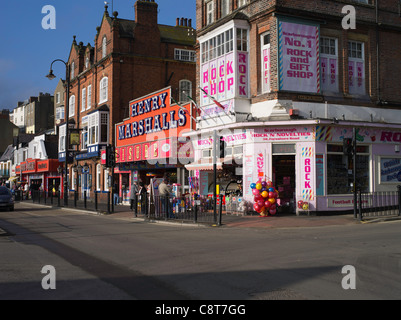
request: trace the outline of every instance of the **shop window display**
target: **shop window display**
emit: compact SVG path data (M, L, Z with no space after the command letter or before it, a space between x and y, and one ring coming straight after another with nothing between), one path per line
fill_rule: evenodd
M342 146L328 145L327 166L327 191L329 195L342 194L352 194L353 172L353 159L347 155L342 154ZM356 158L357 167L356 178L357 184L357 188L360 188L362 192L369 192L369 186L370 177L369 170L369 154L357 154L357 160ZM334 154L329 151L340 151L341 148L341 153ZM360 151L366 151L365 149Z

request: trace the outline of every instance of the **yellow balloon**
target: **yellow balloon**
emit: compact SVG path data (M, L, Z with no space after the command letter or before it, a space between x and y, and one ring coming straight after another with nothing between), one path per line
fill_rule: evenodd
M267 191L263 191L261 194L261 195L263 198L267 198L269 194Z
M275 200L277 199L272 198L268 199L269 203L270 201L272 205L273 204L277 201Z
M262 184L258 183L256 186L257 191L258 190L261 190L262 188Z

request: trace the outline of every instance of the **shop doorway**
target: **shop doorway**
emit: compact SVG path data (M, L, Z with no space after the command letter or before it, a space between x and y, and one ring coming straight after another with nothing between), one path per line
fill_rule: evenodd
M277 202L279 206L279 213L296 213L295 196L295 186L296 176L295 159L295 155L273 155L273 184L279 193Z

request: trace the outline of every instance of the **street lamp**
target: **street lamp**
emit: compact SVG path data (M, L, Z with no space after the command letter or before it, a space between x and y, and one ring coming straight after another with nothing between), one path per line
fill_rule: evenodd
M60 59L55 59L51 64L49 74L45 76L51 81L57 77L54 75L52 67L55 62L61 62L65 65L66 69L66 99L65 110L64 114L66 126L65 137L65 151L66 157L65 155L64 189L64 205L68 207L68 160L69 138L69 106L70 84L70 68L68 64L64 61Z

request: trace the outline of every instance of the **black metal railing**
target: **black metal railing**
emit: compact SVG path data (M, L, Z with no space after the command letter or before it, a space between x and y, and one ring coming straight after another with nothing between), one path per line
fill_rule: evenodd
M113 212L112 211L110 192L98 192L96 191L91 193L71 191L68 194L68 202L67 207L70 208L84 209L90 211L109 213ZM60 191L53 192L49 191L32 190L28 192L20 191L20 190L15 192L15 197L16 201L31 201L34 203L49 205L57 207L66 207L63 196Z
M401 186L397 186L397 191L373 192L363 192L359 191L357 200L358 206L358 219L362 220L365 218L386 217L389 216L401 216Z

